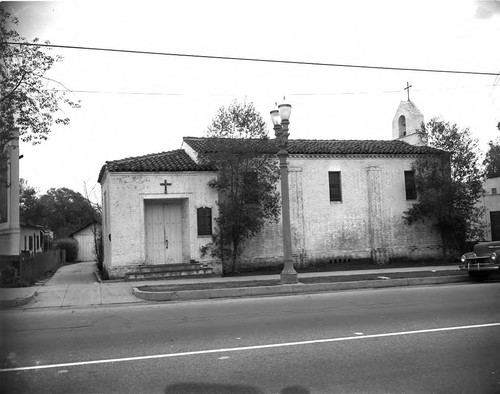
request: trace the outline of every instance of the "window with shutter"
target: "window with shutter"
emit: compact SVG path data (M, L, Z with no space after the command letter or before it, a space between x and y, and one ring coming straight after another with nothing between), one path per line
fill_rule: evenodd
M415 180L415 176L414 171L406 171L404 172L405 180L406 200L413 200L417 198L416 185Z
M204 208L198 208L197 211L198 234L200 236L208 235L212 235L212 217L211 213L212 209L207 207L202 207Z
M341 175L340 171L336 171L338 172L329 172L329 183L330 201L342 201L341 184Z

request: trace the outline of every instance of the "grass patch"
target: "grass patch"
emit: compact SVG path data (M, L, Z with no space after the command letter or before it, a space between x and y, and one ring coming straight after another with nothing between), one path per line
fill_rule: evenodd
M450 261L437 260L433 261L392 261L388 264L384 265L378 265L371 262L356 261L354 262L338 262L326 263L304 267L296 268L296 272L300 273L323 272L335 272L357 270L380 270L398 268L412 268L416 267L420 268L432 266L455 265L458 267L458 262ZM252 270L247 270L233 274L228 274L224 276L231 277L256 276L265 275L280 274L283 268L283 267L268 268L264 268Z
M342 275L343 276L322 276L306 278L301 278L299 273L299 282L304 284L345 282L356 281L378 280L386 278L393 279L431 277L459 275L463 275L465 273L455 270L449 271L438 271L436 272L426 271L387 273L382 272L374 274ZM175 284L147 285L138 287L138 289L143 291L160 292L192 290L201 290L233 288L269 286L275 286L280 284L278 280L274 279L272 280L256 280L246 281L224 282L208 282L184 284Z

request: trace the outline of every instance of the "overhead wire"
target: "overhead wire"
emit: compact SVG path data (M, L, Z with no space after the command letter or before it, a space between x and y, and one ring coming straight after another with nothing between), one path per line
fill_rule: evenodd
M4 42L8 45L32 46L56 48L110 52L147 55L155 55L175 57L198 58L202 59L225 60L268 63L287 64L314 66L337 67L381 70L422 72L437 73L462 74L488 76L499 76L500 72L467 71L463 70L430 69L422 68L397 67L383 66L375 66L350 64L330 63L305 61L270 59L209 55L175 53L151 51L144 51L124 49L63 45L34 43L20 42Z
M188 96L192 94L188 93L147 92L127 91L94 90L61 89L44 89L48 91L67 92L89 94L104 94L127 95L163 96ZM327 92L292 92L288 94L291 96L326 96L349 95L359 95L382 94L397 94L401 93L401 90L385 90L383 91L373 91ZM210 96L231 96L234 94L227 92L229 93L208 93L203 95ZM483 86L469 87L470 89L487 88L494 87L494 85L485 85ZM466 87L456 87L455 89L469 89ZM422 89L413 90L413 91L422 92ZM437 90L443 90L442 88Z

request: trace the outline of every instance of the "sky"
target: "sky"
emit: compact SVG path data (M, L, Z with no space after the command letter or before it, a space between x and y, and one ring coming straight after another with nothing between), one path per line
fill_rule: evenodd
M71 90L70 97L81 101L81 108L63 110L71 120L69 126L54 126L48 140L39 145L21 144L21 177L44 194L49 188L67 187L83 194L87 191L92 199L100 199L100 189L97 180L100 169L107 161L179 149L184 136L202 137L220 107L230 104L234 99L251 101L268 123L269 133L273 133L268 113L285 97L292 107L290 138L323 139L392 139L392 121L400 102L407 99L406 84L411 84L410 98L423 113L426 121L436 117L470 130L484 152L489 141L500 137L500 76L321 66L136 54L56 48L49 53L65 57L50 70L49 76ZM112 1L6 2L7 9L19 18L18 31L28 39L50 40L51 44L184 54L252 58L338 64L500 73L500 0L359 0L355 1L319 0L297 1L169 0L163 1Z

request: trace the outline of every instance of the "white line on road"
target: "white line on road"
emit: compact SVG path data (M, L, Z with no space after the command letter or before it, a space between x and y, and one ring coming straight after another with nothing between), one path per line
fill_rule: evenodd
M356 336L323 339L293 342L230 348L214 349L195 351L154 355L132 357L96 360L56 364L41 365L0 369L0 372L22 371L55 368L90 365L132 361L136 361L176 357L196 355L200 355L229 352L285 347L334 342L390 337L448 331L461 330L490 327L500 326L500 322L492 323L462 326L436 328L419 330Z

